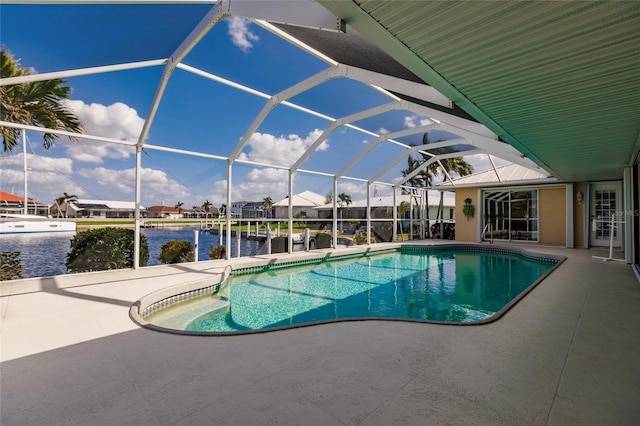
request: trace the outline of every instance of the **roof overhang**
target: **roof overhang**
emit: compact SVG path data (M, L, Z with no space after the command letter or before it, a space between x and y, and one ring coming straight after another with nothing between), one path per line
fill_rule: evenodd
M639 2L508 2L496 1L474 2L399 2L319 0L319 2L417 77L435 88L463 110L544 169L567 181L621 179L623 168L636 162L640 146L640 6Z

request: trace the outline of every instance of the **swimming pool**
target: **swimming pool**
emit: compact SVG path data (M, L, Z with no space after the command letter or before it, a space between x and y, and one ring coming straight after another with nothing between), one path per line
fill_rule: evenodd
M263 331L344 320L380 319L418 321L452 324L479 324L495 320L530 290L562 260L553 256L541 257L520 252L474 246L431 248L417 246L300 266L291 266L275 271L267 267L238 271L217 292L177 303L144 316L145 321L163 329L178 330L189 333L237 333Z

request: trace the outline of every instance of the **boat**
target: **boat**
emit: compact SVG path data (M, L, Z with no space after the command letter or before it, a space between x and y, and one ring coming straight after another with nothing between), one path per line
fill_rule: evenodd
M67 232L76 232L76 225L75 221L70 221L29 214L0 214L0 235L5 234L34 233Z
M49 217L27 213L29 200L27 196L27 174L28 170L27 163L26 134L26 130L22 129L22 135L23 157L24 181L24 214L12 213L0 213L0 235L5 234L45 233L58 232L76 232L77 227L75 221L70 221L63 219L57 219Z

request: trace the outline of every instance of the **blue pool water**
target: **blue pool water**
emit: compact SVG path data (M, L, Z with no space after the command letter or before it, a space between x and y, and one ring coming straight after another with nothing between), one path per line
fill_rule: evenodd
M298 267L272 272L231 277L229 283L216 295L202 297L178 304L148 316L147 321L162 327L199 332L224 332L269 329L342 319L371 318L405 319L452 323L469 323L486 320L502 310L547 272L555 266L555 262L534 260L517 255L448 250L439 252L396 252L322 264L310 267Z

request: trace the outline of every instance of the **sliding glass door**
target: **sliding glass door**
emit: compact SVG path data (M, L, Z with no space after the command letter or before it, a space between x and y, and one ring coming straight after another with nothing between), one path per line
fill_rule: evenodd
M503 190L501 191L484 191L483 196L484 209L483 214L484 225L483 240L494 239L511 241L516 240L538 241L538 190L525 190L511 191Z

